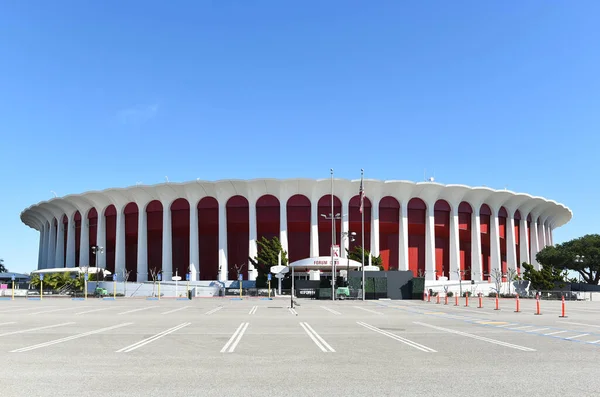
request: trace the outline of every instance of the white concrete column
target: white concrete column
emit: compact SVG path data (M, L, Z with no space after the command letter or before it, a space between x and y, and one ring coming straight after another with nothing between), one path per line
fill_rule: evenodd
M529 246L527 228L527 224L526 217L524 220L523 218L519 220L520 247L520 260L519 267L523 262L530 263Z
M48 251L49 229L48 223L44 220L44 222L42 230L42 250L41 269L47 268Z
M342 214L341 225L341 231L342 241L340 245L341 254L341 258L346 258L347 256L346 252L349 248L349 242L352 237L349 234L349 201L342 198L342 211L341 216ZM343 238L343 234L344 232L348 233L347 238Z
M219 201L219 205L218 209L219 213L219 225L218 223L219 231L219 281L227 281L228 277L227 249L227 227L226 206L226 202Z
M479 216L480 208L478 207L472 206L473 212L471 216L471 279L477 281L483 281L482 255L481 240L481 233L480 214Z
M89 239L89 221L87 218L87 214L85 211L82 215L80 234L81 232L80 239L79 264L80 267L88 267L94 265L89 263L89 250L90 246Z
M541 224L541 245L540 249L541 249L545 248L548 244L547 240L546 229L545 221L542 221Z
M39 241L38 252L38 260L37 269L39 270L43 268L43 258L44 238L44 234L45 226L42 226L42 227L40 231Z
M540 251L539 244L539 235L537 223L538 219L532 216L533 219L531 223L531 263L537 271L540 269L540 266L536 259L536 254Z
M50 221L47 245L48 246L47 251L47 261L46 268L55 268L55 260L56 238L56 228L54 225L54 217Z
M514 211L509 211L506 224L507 257L507 269L512 269L516 271L517 267L515 228Z
M190 251L189 255L190 259L190 281L198 281L200 276L199 255L199 239L198 232L199 234L198 223L198 212L197 203L192 202L190 206L190 217L189 221L190 225L189 239ZM185 276L183 278L185 281Z
M426 237L425 242L425 268L426 274L425 276L426 280L436 280L438 275L435 273L436 269L435 246L435 228L434 207L434 203L427 203L426 218L425 233Z
M498 209L492 209L492 214L490 220L490 253L491 257L490 270L490 277L495 271L502 272L501 263L500 238L499 230L499 226Z
M310 249L311 257L319 257L319 241L318 218L319 217L318 210L318 199L314 200L314 198L311 202L311 227L310 244L311 242Z
M60 268L65 268L65 258L64 235L64 225L62 219L62 215L58 222L57 229L57 237L55 257L55 267Z
M75 259L76 251L75 247L76 243L75 235L76 231L75 222L75 213L68 215L67 234L66 261L65 267L71 268L75 267L76 263Z
M287 201L280 202L280 237L279 235L280 242L284 251L289 253L288 250L289 244L288 246L287 217L287 203Z
M139 282L143 282L148 281L148 263L147 240L147 219L146 204L142 205L138 203L138 225L137 248L137 276L136 280Z
M103 253L96 253L97 257L97 267L99 268L106 269L106 225L104 213L106 209L97 209L98 213L97 222L97 241L96 245L103 248Z
M399 220L399 270L404 271L409 271L408 248L408 214L407 203L400 203Z
M550 238L550 245L554 245L553 242L553 230L551 226L549 225L548 229Z
M125 240L125 220L124 207L122 208L116 208L117 212L116 219L116 230L115 253L115 272L117 275L118 280L124 280L123 273L126 269L125 258L125 251L126 247Z
M163 224L162 253L162 281L171 281L173 275L172 262L172 229L171 212L170 203L163 203Z
M449 243L450 253L450 260L449 267L450 275L448 275L450 280L459 280L461 275L457 272L464 269L460 269L460 265L459 224L458 203L452 206L450 214L450 239Z
M249 257L253 258L257 256L258 251L257 244L257 223L256 204L256 200L251 199L249 202ZM256 280L258 272L256 268L248 260L248 279L252 281Z
M370 251L372 256L376 257L380 255L380 248L379 215L379 198L374 198L372 205L371 228L371 242Z

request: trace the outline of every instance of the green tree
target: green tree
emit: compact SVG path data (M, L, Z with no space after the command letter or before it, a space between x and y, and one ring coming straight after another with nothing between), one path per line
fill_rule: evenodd
M530 282L530 288L536 290L553 290L556 286L560 287L564 287L564 276L562 269L549 266L542 266L540 270L536 270L533 265L524 262L522 265L522 269L524 269L523 275L523 279Z
M6 268L4 264L4 260L2 259L0 259L0 273L8 272L8 269Z
M278 265L278 256L281 251L281 266L288 266L287 252L283 250L281 243L277 237L269 239L263 237L257 242L258 254L253 258L249 258L250 261L258 271L256 282L257 287L260 288L267 286L267 275L270 271L270 267Z
M371 252L365 249L364 254L365 266L369 266L369 256L371 256L371 266L377 266L380 270L384 270L382 258L379 256L375 257L369 253ZM363 248L360 246L355 246L352 251L345 249L349 259L362 263Z
M600 281L600 234L591 234L552 246L546 247L536 254L536 261L545 267L551 266L555 268L572 270L578 272L586 283L597 285ZM583 261L576 262L576 255L583 256Z

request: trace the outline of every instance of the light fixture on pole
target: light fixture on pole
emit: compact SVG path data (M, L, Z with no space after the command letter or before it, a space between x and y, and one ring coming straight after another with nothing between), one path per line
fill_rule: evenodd
M104 252L104 247L103 247L95 245L91 247L92 252L94 256L94 260L96 269L95 273L96 287L97 290L98 286L98 278L99 274L98 269L98 255Z
M583 255L576 255L575 258L574 262L577 264L582 264L585 258ZM579 270L579 283L581 283L581 273Z

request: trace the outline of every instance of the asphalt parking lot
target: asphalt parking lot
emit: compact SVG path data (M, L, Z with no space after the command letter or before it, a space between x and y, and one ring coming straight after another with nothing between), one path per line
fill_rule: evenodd
M299 305L290 311L289 298L275 300L214 298L187 300L75 300L46 298L42 301L24 300L0 301L0 356L3 362L3 391L12 396L100 396L289 396L386 396L477 395L498 396L598 395L598 373L600 352L600 302L567 302L567 318L560 318L560 302L541 301L541 315L535 315L535 301L521 299L520 312L515 314L514 300L501 300L500 310L494 310L494 300L485 300L482 309L474 299L467 308L463 298L456 307L453 298L447 305L417 301L330 301L298 300Z

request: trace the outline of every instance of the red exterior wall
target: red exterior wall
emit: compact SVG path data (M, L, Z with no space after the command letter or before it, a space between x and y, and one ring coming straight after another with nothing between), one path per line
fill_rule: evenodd
M490 227L491 209L485 204L483 204L480 209L480 227L481 229L480 233L481 237L482 253L482 257L483 279L487 278L490 279L491 266L490 237Z
M461 202L458 209L459 225L459 245L460 269L464 271L461 274L464 280L471 280L472 264L472 246L471 242L472 228L472 210L471 205L465 202Z
M185 281L185 274L189 272L190 258L190 244L189 240L190 220L190 205L186 199L180 198L172 203L170 208L171 212L172 242L172 267L173 275L179 275Z
M409 201L407 208L408 212L408 251L409 268L413 273L414 276L425 275L425 228L426 206L424 202L418 198L414 198Z
M82 221L80 212L76 211L74 218L75 224L75 266L77 267L81 266L85 266L88 264L80 264L80 260L79 256L80 256L81 233L81 225Z
M218 202L214 197L205 197L199 201L197 205L198 211L199 258L200 280L218 280L218 275L219 237L218 233L219 227Z
M398 270L399 266L399 227L400 205L395 198L387 196L382 198L379 203L379 210L380 256L382 257L383 265L385 270ZM357 238L360 232L350 228L350 231L357 232Z
M95 255L92 251L91 247L97 245L97 218L98 214L95 208L93 208L88 212L89 232L89 241L90 247L88 260L90 266L96 266L96 259Z
M288 199L286 204L287 216L288 246L288 261L291 262L310 257L310 237L311 215L311 205L310 201L306 196L300 195L294 195Z
M443 276L450 278L450 268L449 264L450 260L449 256L450 252L450 243L449 239L450 233L450 206L445 200L438 200L435 204L434 208L435 240L435 262L436 278Z
M148 280L151 280L151 273L154 268L157 272L162 270L162 230L163 208L161 202L156 200L149 203L146 208L147 214L147 248L148 270Z
M106 245L105 249L106 261L106 269L114 274L115 268L115 260L116 238L116 209L114 205L110 205L105 211L106 233Z
M356 234L354 242L349 242L349 251L354 250L358 246L362 246L362 232L363 228L362 221L362 215L359 210L360 208L360 197L357 195L350 199L349 204L349 230L357 233ZM371 248L370 243L371 221L371 217L372 205L369 199L365 197L364 200L364 235L365 249L369 251ZM366 255L364 260L367 260Z
M257 241L260 241L263 237L267 239L271 239L276 236L279 240L280 226L280 202L275 196L269 195L263 195L257 201L256 206L257 228Z
M331 254L330 248L332 243L332 223L331 219L328 220L321 216L321 214L328 216L331 212L331 195L324 195L318 202L318 219L319 241L319 256L330 256ZM334 215L338 213L342 215L341 201L338 197L334 196ZM340 246L341 219L335 221L336 235L336 244Z
M508 270L507 261L507 220L508 214L505 208L501 207L498 215L499 229L499 242L500 246L501 268L502 274L507 274L507 268ZM506 277L503 277L503 281L507 281Z
M226 203L227 223L227 241L228 275L229 280L237 280L237 276L236 267L241 268L244 280L248 280L249 234L249 204L246 198L240 195L231 197Z
M138 242L137 244L138 236L138 220L139 214L137 204L132 202L132 203L127 204L124 210L125 222L125 264L126 270L130 272L129 280L132 281L137 279L137 252Z

